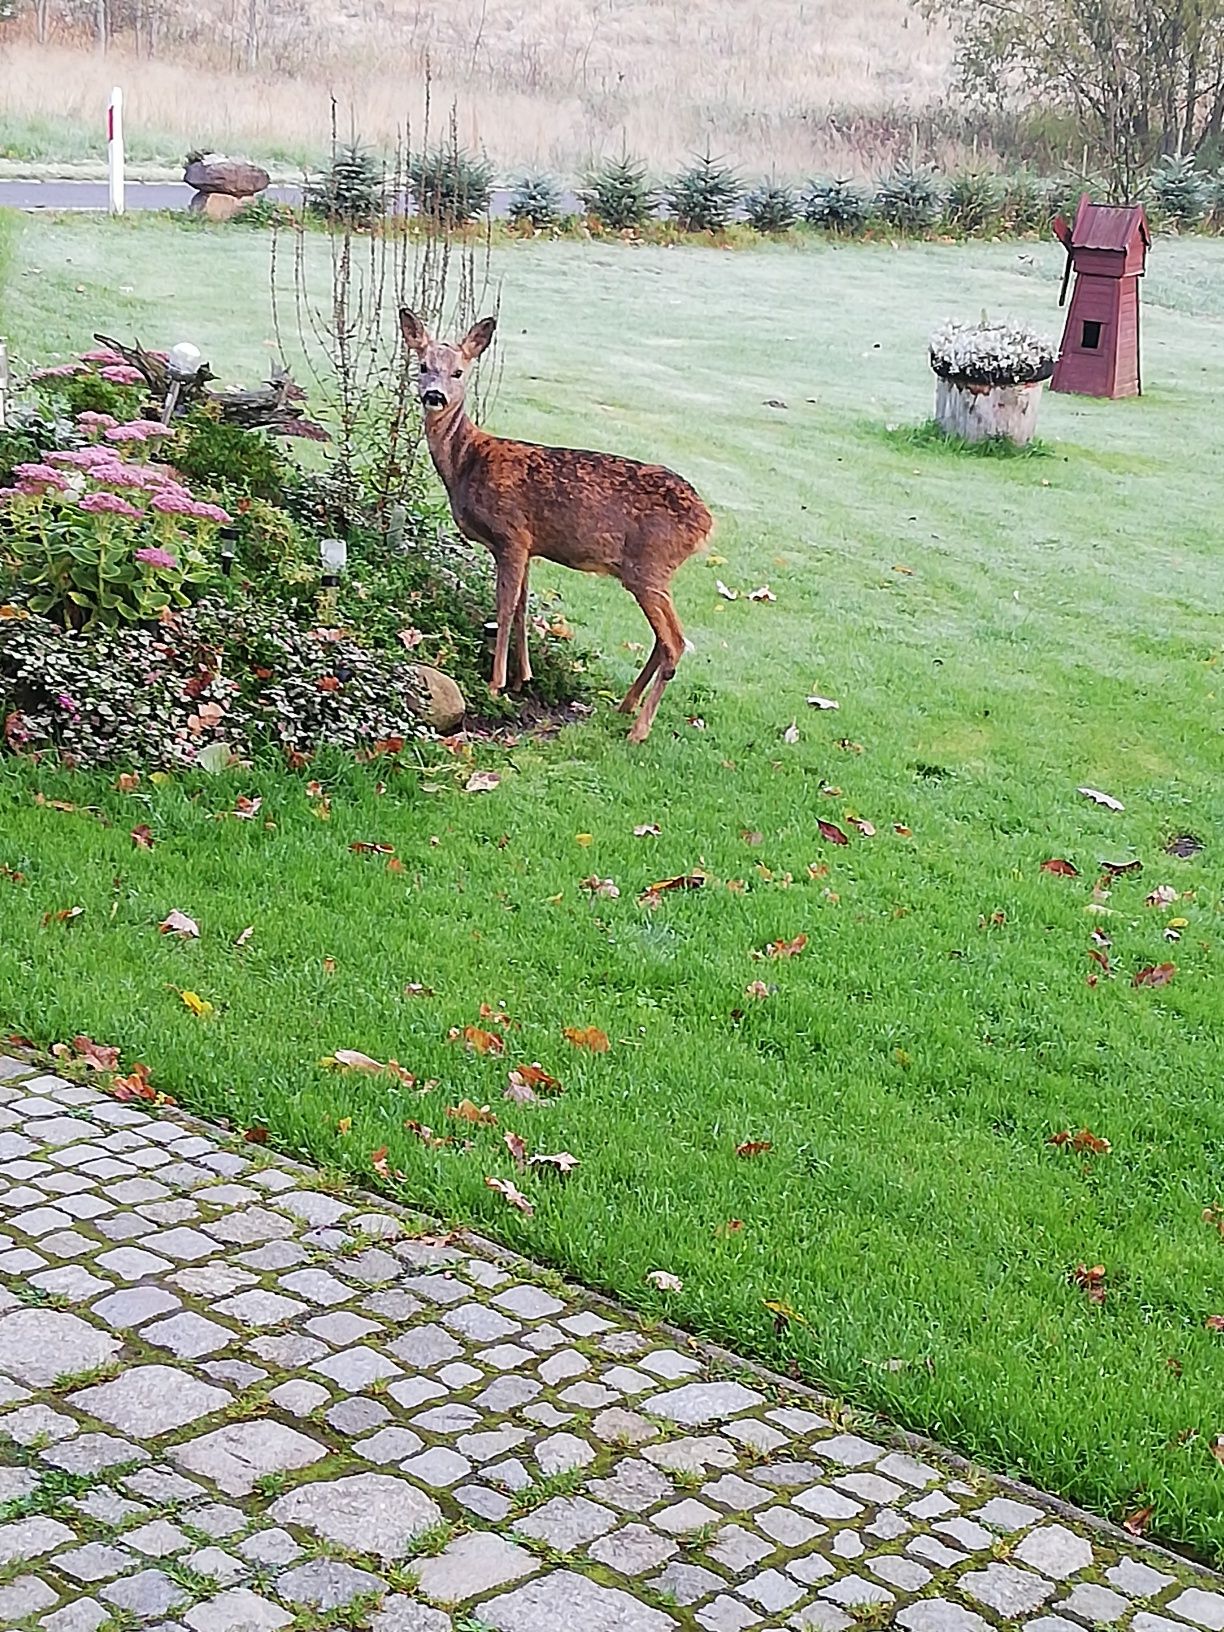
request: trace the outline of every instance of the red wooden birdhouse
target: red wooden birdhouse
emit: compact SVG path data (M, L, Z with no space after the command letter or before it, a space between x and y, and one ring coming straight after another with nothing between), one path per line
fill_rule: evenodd
M1117 398L1141 394L1139 280L1145 270L1150 234L1143 207L1095 205L1083 194L1072 227L1059 215L1052 228L1068 251L1059 305L1064 305L1072 272L1076 278L1058 360L1050 385L1053 391Z

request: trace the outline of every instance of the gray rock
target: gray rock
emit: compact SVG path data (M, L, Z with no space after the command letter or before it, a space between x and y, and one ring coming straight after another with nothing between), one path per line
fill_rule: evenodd
M313 1318L307 1322L305 1329L336 1347L347 1347L381 1330L379 1323L345 1309Z
M929 1598L910 1605L898 1612L894 1619L909 1632L989 1632L989 1625L983 1618L961 1606L941 1598Z
M382 1474L361 1474L336 1480L327 1480L301 1485L273 1503L268 1515L278 1523L299 1525L336 1544L390 1561L406 1556L415 1537L443 1520L437 1504L404 1479Z
M293 1617L286 1611L246 1588L233 1588L195 1606L182 1617L184 1623L195 1632L277 1632L291 1624Z
M185 1567L200 1576L209 1578L221 1586L228 1587L251 1573L248 1565L217 1546L208 1546L193 1552L182 1561Z
M177 1464L210 1480L228 1495L245 1496L251 1492L260 1478L267 1474L304 1468L327 1455L326 1446L271 1419L255 1419L229 1424L174 1448L170 1455Z
M302 1550L286 1530L278 1528L256 1532L238 1544L238 1550L244 1557L260 1565L279 1566L292 1562L302 1556Z
M166 1519L159 1518L135 1530L126 1532L123 1539L126 1545L134 1548L148 1556L157 1557L172 1556L189 1548L192 1544L184 1533Z
M269 186L269 173L261 167L246 159L233 159L217 154L208 154L192 160L185 166L184 181L196 191L206 195L217 195L241 199L259 194Z
M304 1417L329 1400L328 1391L320 1385L303 1379L291 1379L271 1391L269 1397L272 1402L295 1416Z
M391 1414L378 1400L362 1398L349 1398L338 1402L327 1411L326 1418L328 1423L342 1433L356 1436L389 1421ZM394 1397L396 1384L388 1392Z
M282 1278L281 1285L312 1304L328 1307L344 1303L351 1295L351 1289L321 1268L305 1268Z
M725 1584L722 1578L705 1568L682 1561L669 1563L660 1575L648 1584L658 1592L673 1597L678 1604L686 1606L703 1600Z
M572 1571L559 1570L480 1605L480 1619L495 1632L673 1632L678 1624L673 1618L618 1589L601 1586Z
M94 1632L111 1619L110 1613L93 1600L79 1600L44 1618L40 1624L43 1632Z
M397 1426L387 1426L353 1446L354 1453L367 1461L380 1465L404 1461L421 1450L423 1442L414 1432Z
M75 1580L90 1583L115 1577L130 1569L139 1562L135 1556L123 1548L94 1541L56 1556L56 1567Z
M786 1566L789 1573L807 1585L814 1585L836 1573L836 1566L819 1552L812 1552L792 1560ZM908 1565L912 1569L918 1570L922 1567L915 1565L906 1560L892 1559L892 1563ZM923 1571L922 1573L929 1578L929 1572Z
M0 1419L0 1433L26 1447L41 1439L44 1444L58 1442L79 1433L79 1425L74 1419L56 1411L44 1404L35 1403L8 1413Z
M670 1392L655 1395L644 1402L643 1409L652 1415L688 1427L697 1427L731 1418L763 1403L763 1396L737 1382L690 1383Z
M371 1622L371 1632L451 1632L452 1626L450 1618L438 1610L427 1607L407 1597L396 1595L386 1600Z
M69 1404L137 1439L155 1438L210 1415L233 1403L230 1392L199 1381L180 1370L162 1364L135 1367L111 1381L79 1391L70 1397Z
M1069 1596L1059 1607L1068 1613L1076 1615L1094 1625L1109 1624L1122 1618L1132 1607L1130 1600L1120 1594L1093 1583L1081 1583L1075 1587ZM1172 1610L1178 1607L1174 1604L1167 1606Z
M867 1566L877 1577L906 1592L917 1592L933 1578L931 1572L916 1562L897 1555L886 1554L867 1561Z
M339 1608L360 1597L379 1591L382 1585L378 1577L344 1562L328 1559L316 1559L289 1571L278 1578L276 1588L278 1595L289 1603L310 1605L324 1612Z
M142 1334L145 1340L158 1347L166 1348L181 1358L196 1358L215 1353L226 1347L235 1340L236 1333L192 1311L183 1311L146 1327Z
M832 1605L816 1602L799 1610L786 1624L797 1632L844 1632L854 1624L852 1618Z
M513 1286L493 1298L492 1303L509 1314L524 1320L538 1320L560 1313L565 1307L561 1300L546 1292L540 1287L525 1283Z
M803 1588L775 1569L768 1569L740 1586L738 1590L742 1596L770 1614L777 1614L790 1607L805 1595Z
M51 1608L58 1600L58 1594L37 1577L28 1575L18 1577L5 1585L0 1586L0 1625L12 1626L41 1610Z
M589 1557L627 1576L638 1576L658 1567L679 1552L678 1544L647 1526L639 1523L632 1523L617 1531L601 1538L588 1549Z
M443 1447L431 1447L424 1452L403 1463L404 1471L435 1488L444 1488L467 1476L471 1471L471 1464L462 1455Z
M453 1541L437 1556L421 1560L416 1569L421 1593L435 1603L443 1605L459 1604L500 1586L508 1585L532 1573L538 1566L532 1555L504 1538L487 1532L471 1532Z
M1033 1613L1055 1590L1050 1583L1031 1573L1003 1563L991 1563L982 1570L965 1574L958 1579L960 1587L977 1601L996 1611L1006 1619L1013 1619Z
M595 1452L587 1442L572 1434L559 1433L540 1441L535 1448L535 1459L545 1477L589 1465L595 1458Z
M150 1620L163 1615L189 1601L189 1595L182 1588L159 1570L147 1569L111 1583L101 1589L101 1597L118 1608L128 1611L139 1619Z
M1014 1557L1056 1580L1062 1580L1090 1566L1093 1561L1093 1552L1089 1543L1061 1524L1050 1524L1030 1532L1015 1549Z
M36 1515L0 1526L0 1567L18 1560L38 1557L65 1543L76 1539L72 1531L57 1520L41 1515Z
M697 1613L696 1623L707 1632L743 1632L746 1628L756 1625L762 1617L741 1601L722 1593Z
M506 1317L493 1308L474 1302L464 1304L450 1310L443 1318L443 1324L469 1343L495 1343L521 1332L521 1324ZM541 1376L545 1372L541 1366Z
M648 1443L658 1437L659 1429L643 1416L620 1407L611 1407L597 1414L592 1424L592 1430L600 1440L609 1445L638 1446Z
M401 1368L385 1356L366 1346L359 1345L314 1363L311 1369L326 1377L347 1391L355 1392L368 1388L371 1383L382 1379L402 1377Z
M0 1370L21 1382L37 1387L47 1387L59 1377L80 1374L110 1363L119 1353L121 1343L71 1314L43 1308L27 1307L0 1316Z
M545 1543L563 1553L576 1551L612 1529L617 1521L617 1515L609 1509L592 1502L581 1496L553 1498L520 1521L516 1527L522 1533Z
M1210 1632L1224 1632L1224 1596L1217 1592L1205 1591L1199 1588L1188 1588L1165 1606L1170 1614L1178 1615L1201 1626L1208 1628Z
M634 1513L644 1512L672 1493L673 1483L649 1463L639 1459L622 1460L610 1476L601 1480L591 1480L587 1488L594 1497L624 1511Z
M821 1590L821 1596L848 1608L878 1604L885 1604L894 1602L894 1595L886 1589L855 1575L847 1575Z
M146 1321L180 1308L182 1303L175 1295L158 1286L138 1286L130 1289L120 1290L100 1299L93 1307L92 1312L111 1326L121 1329L136 1328Z
M1106 1578L1120 1591L1131 1597L1140 1598L1152 1597L1173 1584L1176 1577L1159 1571L1148 1565L1124 1556L1118 1564L1106 1571Z
M1016 1501L1010 1498L995 1496L988 1501L973 1516L981 1523L1001 1532L1009 1533L1034 1523L1042 1517L1041 1510L1029 1504Z
M307 1306L299 1300L257 1288L242 1291L233 1296L225 1298L216 1305L217 1312L246 1326L258 1329L280 1325L304 1312Z
M740 1525L729 1524L721 1528L706 1549L709 1557L735 1573L740 1573L753 1568L762 1560L775 1550L773 1545Z
M388 1346L389 1352L413 1368L429 1369L456 1358L463 1353L461 1345L438 1324L427 1324L407 1333Z
M716 1502L737 1512L751 1512L754 1508L767 1504L771 1499L770 1493L735 1474L725 1474L720 1478L707 1484L701 1492L703 1498Z

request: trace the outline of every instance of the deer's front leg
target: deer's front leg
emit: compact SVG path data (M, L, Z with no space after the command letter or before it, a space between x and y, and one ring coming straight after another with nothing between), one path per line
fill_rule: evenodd
M496 555L496 569L497 629L490 694L496 696L505 689L507 681L507 665L511 628L521 599L525 598L525 586L529 555L525 548L506 548Z
M524 568L522 585L515 611L513 628L516 672L516 686L526 685L533 678L529 655L526 620L528 596L529 563Z

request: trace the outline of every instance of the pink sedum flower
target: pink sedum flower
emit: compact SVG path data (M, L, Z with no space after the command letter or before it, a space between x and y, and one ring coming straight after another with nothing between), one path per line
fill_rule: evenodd
M166 489L156 493L151 502L151 509L162 514L194 517L197 503L182 489Z
M99 371L101 378L111 383L122 384L143 384L144 377L137 368L121 363L102 367Z
M204 502L194 502L191 514L197 519L208 521L221 525L227 525L232 521L229 513L219 506Z
M178 564L177 557L169 551L156 547L143 547L135 552L134 560L150 567L170 570L177 568Z
M121 424L108 428L105 433L106 439L110 442L115 443L144 442L148 440L147 434L138 421L133 423Z
M78 425L88 430L105 429L115 426L118 422L112 415L89 410L85 410L76 416L76 421Z
M70 377L84 372L83 365L78 362L51 366L34 371L29 378L34 381L52 378Z
M69 486L63 474L46 463L23 463L14 467L14 474L18 479L18 486L24 493L37 493L53 489L63 491Z
M124 360L119 353L108 347L101 347L81 354L81 360L86 363L93 363L113 365L122 365Z
M117 495L106 492L95 492L84 496L78 501L80 509L91 514L108 514L143 520L143 511Z

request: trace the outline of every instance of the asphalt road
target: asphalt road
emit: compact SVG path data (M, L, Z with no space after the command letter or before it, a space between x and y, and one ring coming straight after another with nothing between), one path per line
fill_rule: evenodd
M15 180L0 182L0 206L25 210L80 211L105 211L108 207L108 189L105 182L68 180L58 181ZM128 181L125 191L125 205L128 210L185 210L194 191L184 183ZM267 190L266 198L293 203L300 201L301 188L289 185L274 185ZM511 195L509 188L494 189L491 204L492 214L497 217L506 216ZM566 194L563 198L563 209L578 209L578 200Z

